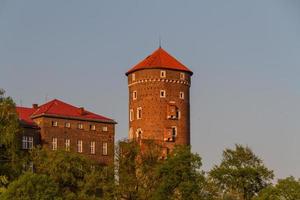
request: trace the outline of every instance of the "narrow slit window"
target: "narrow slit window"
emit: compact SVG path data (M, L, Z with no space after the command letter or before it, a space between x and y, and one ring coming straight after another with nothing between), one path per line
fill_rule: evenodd
M184 92L180 92L180 99L184 99Z
M136 100L137 98L137 91L133 91L133 100Z
M142 117L142 108L140 106L137 110L137 119L141 119Z

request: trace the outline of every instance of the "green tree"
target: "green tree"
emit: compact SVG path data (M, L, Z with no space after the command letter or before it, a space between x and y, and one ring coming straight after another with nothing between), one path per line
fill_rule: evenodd
M79 154L65 151L55 151L44 149L35 148L31 152L31 159L33 163L34 167L36 173L46 175L52 178L58 185L60 194L62 194L63 198L69 200L74 200L79 198L87 200L102 199L109 199L112 195L114 184L114 174L113 167L109 166L102 166L87 158Z
M215 183L219 187L221 196L228 198L233 198L237 199L250 200L254 196L260 191L269 185L274 176L272 171L268 169L264 166L263 161L255 155L249 147L245 147L241 145L236 145L234 149L226 149L223 153L223 158L221 164L218 166L214 166L212 170L209 173L210 177Z
M20 174L21 170L22 162L19 160L22 158L20 148L19 134L21 133L21 128L20 130L18 116L16 110L15 104L11 97L6 97L4 90L0 89L0 175L4 175L11 179L15 177Z
M177 199L179 200L208 199L207 194L204 190L205 180L204 173L200 169L201 165L202 165L200 156L196 154L190 153L190 147L177 146L172 153L163 163L157 170L156 178L160 181L151 199L160 200Z
M277 184L274 186L270 186L264 189L259 193L258 197L254 198L256 200L296 200L300 199L300 181L295 180L295 178L293 177L287 177L287 178L279 180Z
M54 181L54 180L49 177L45 175L41 175L30 173L25 173L16 180L11 183L7 189L0 197L4 200L12 200L10 199L19 200L57 200L62 198L59 198L59 193L58 186Z

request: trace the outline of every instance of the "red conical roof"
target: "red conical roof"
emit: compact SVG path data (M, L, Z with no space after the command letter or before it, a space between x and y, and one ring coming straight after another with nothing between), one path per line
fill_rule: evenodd
M126 74L127 75L133 72L144 69L168 69L182 71L190 73L192 76L193 72L185 66L163 49L160 46L158 49L154 51L154 52L139 63L128 71Z

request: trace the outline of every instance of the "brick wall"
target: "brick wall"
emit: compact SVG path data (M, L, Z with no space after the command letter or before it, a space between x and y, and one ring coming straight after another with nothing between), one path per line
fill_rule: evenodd
M128 75L129 99L129 116L132 109L133 113L133 120L129 122L129 138L133 138L137 139L139 137L137 132L141 129L141 134L140 139L149 139L158 141L171 150L175 144L186 145L190 145L190 94L189 90L190 86L191 78L189 73L173 70L151 69L145 69L134 72ZM172 129L172 127L176 127L177 131L174 141L166 141L166 138ZM178 117L170 118L173 107L180 113ZM142 118L137 120L137 109L142 107ZM161 97L161 90L165 90L165 97ZM136 90L137 99L133 99L133 94ZM165 77L160 77L163 70L165 73ZM184 98L180 98L180 93L183 93Z

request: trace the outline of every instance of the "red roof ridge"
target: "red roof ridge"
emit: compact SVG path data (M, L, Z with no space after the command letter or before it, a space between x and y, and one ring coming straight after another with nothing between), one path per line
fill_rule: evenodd
M39 106L36 110L31 116L31 118L35 118L42 115L46 115L53 116L62 117L79 118L91 120L97 120L111 122L115 123L116 122L112 119L94 113L86 110L80 110L84 108L80 107L77 107L57 99L54 99L44 104Z
M162 48L160 47L157 49L148 56L143 60L129 70L126 74L127 75L133 72L144 69L169 69L173 70L184 71L190 73L192 76L193 72L184 65L174 57Z

